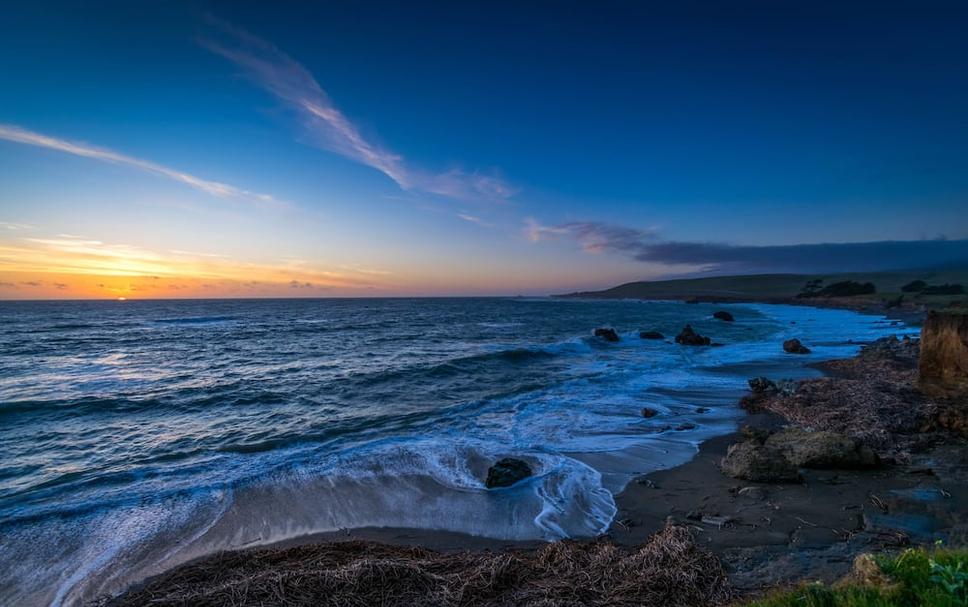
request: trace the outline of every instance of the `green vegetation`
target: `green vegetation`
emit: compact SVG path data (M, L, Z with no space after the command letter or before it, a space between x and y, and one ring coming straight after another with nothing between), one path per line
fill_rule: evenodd
M708 277L672 280L632 282L601 291L576 293L569 296L600 298L671 299L697 298L701 300L787 302L794 300L802 292L814 297L837 283L860 283L867 294L833 295L842 298L849 297L852 302L881 305L887 302L899 302L898 297L906 291L905 305L941 308L965 298L953 292L968 283L968 268L954 268L862 273L849 273L814 275L798 274L770 274ZM937 285L950 294L933 293L932 285ZM921 287L922 282L927 292L910 291ZM869 292L870 288L866 283L872 284L875 292Z
M825 287L819 288L823 280L815 279L808 282L802 292L797 295L798 298L819 297L850 297L860 295L870 295L876 293L876 287L874 283L868 282L862 283L850 280L833 283Z
M901 287L901 291L905 293L918 293L924 290L928 285L924 280L915 280Z
M928 550L918 548L906 550L897 555L877 557L875 562L880 571L875 574L884 576L875 582L865 584L855 581L846 582L831 586L819 584L809 584L791 591L785 591L751 603L746 607L963 607L968 605L968 549L942 549Z

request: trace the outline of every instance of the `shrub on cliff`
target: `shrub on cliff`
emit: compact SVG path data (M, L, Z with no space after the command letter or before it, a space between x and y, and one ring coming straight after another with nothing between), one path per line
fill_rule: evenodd
M901 291L905 293L918 293L924 290L928 286L926 282L922 280L915 280L908 283L901 287Z
M844 297L873 294L876 293L876 286L870 282L862 283L850 280L833 283L820 289L814 290L805 290L798 295L799 298L824 297Z
M966 293L962 284L944 284L942 285L938 285L926 286L921 292L922 295L958 295Z

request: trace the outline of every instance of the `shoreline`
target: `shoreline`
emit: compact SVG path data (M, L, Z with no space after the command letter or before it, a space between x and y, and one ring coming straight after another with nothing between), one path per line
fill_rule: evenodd
M635 477L615 498L618 512L608 531L602 537L627 548L640 546L670 522L692 530L697 544L721 560L738 595L755 594L765 589L804 580L833 581L848 572L854 556L861 552L925 541L937 528L923 533L916 529L933 505L920 500L890 499L890 512L872 512L871 497L875 491L892 496L930 489L947 496L940 504L968 504L968 491L935 475L921 472L933 461L950 455L929 451L905 463L869 470L805 470L805 483L798 485L769 485L736 480L722 474L718 465L730 444L744 439L740 431L704 440L689 463ZM419 529L368 527L309 535L228 553L283 552L296 547L329 546L349 542L427 549L446 554L534 552L549 543L541 541L504 541L455 532ZM125 605L124 599L143 588L162 585L169 574L221 557L217 555L195 560L135 585L107 605ZM782 416L769 412L745 413L739 423L773 431L788 423ZM834 371L819 364L826 377L832 377ZM883 311L865 310L867 314L885 315ZM891 522L909 526L905 532ZM758 489L738 493L747 486Z

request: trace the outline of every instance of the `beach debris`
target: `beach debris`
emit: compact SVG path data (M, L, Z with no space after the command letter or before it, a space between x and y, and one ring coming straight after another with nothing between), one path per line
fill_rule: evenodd
M799 354L808 354L812 351L802 344L800 340L796 338L792 338L783 342L783 350L788 353Z
M641 339L647 339L660 340L664 339L664 335L657 331L643 331L638 334Z
M730 526L736 520L732 517L726 516L705 516L701 516L700 521L704 524L715 526L721 529Z
M601 338L609 342L618 342L620 339L618 334L613 328L602 327L594 329L594 336Z
M644 418L651 418L657 415L659 412L655 409L648 407L642 407L641 413Z
M732 322L735 320L732 314L726 311L720 310L721 311L716 311L713 315L714 318L724 321L728 322Z
M701 335L695 332L691 325L687 324L675 338L676 343L683 345L698 346L708 346L711 342L710 338Z
M525 461L514 458L503 458L489 468L485 484L488 489L494 488L511 486L533 474L531 467Z
M735 595L720 560L696 544L693 533L685 526L669 525L636 548L621 547L607 540L553 542L533 550L440 553L420 547L395 546L365 541L343 541L282 548L230 552L179 567L111 600L112 607L151 605L203 605L217 606L268 605L414 605L448 607L479 605L526 605L603 607L609 605L726 605Z
M764 487L756 486L746 486L748 487L743 487L738 490L737 495L751 499L760 501L765 499L767 496L767 492Z

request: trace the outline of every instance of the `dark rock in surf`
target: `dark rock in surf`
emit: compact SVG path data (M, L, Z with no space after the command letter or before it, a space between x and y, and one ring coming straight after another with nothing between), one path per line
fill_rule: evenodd
M811 350L802 344L799 339L793 338L794 339L787 340L783 342L783 350L788 353L799 354L807 354L811 352Z
M778 387L776 383L769 379L761 376L749 379L748 382L750 388L752 392L757 394L770 393L778 392Z
M713 317L723 321L732 322L735 320L732 314L726 311L720 311L714 312Z
M610 328L596 328L594 332L595 337L602 338L609 342L619 342L619 337L617 333L614 329Z
M710 345L711 341L709 337L702 336L694 331L691 326L687 324L679 334L675 338L675 342L683 345L700 346L706 346Z
M651 418L657 415L658 411L649 407L644 407L641 412L644 418Z
M489 468L487 477L484 485L489 489L493 488L510 486L524 479L529 477L533 474L532 470L528 464L522 460L514 458L504 458Z
M639 337L642 339L649 339L660 340L664 339L664 335L657 331L644 331L639 333Z

